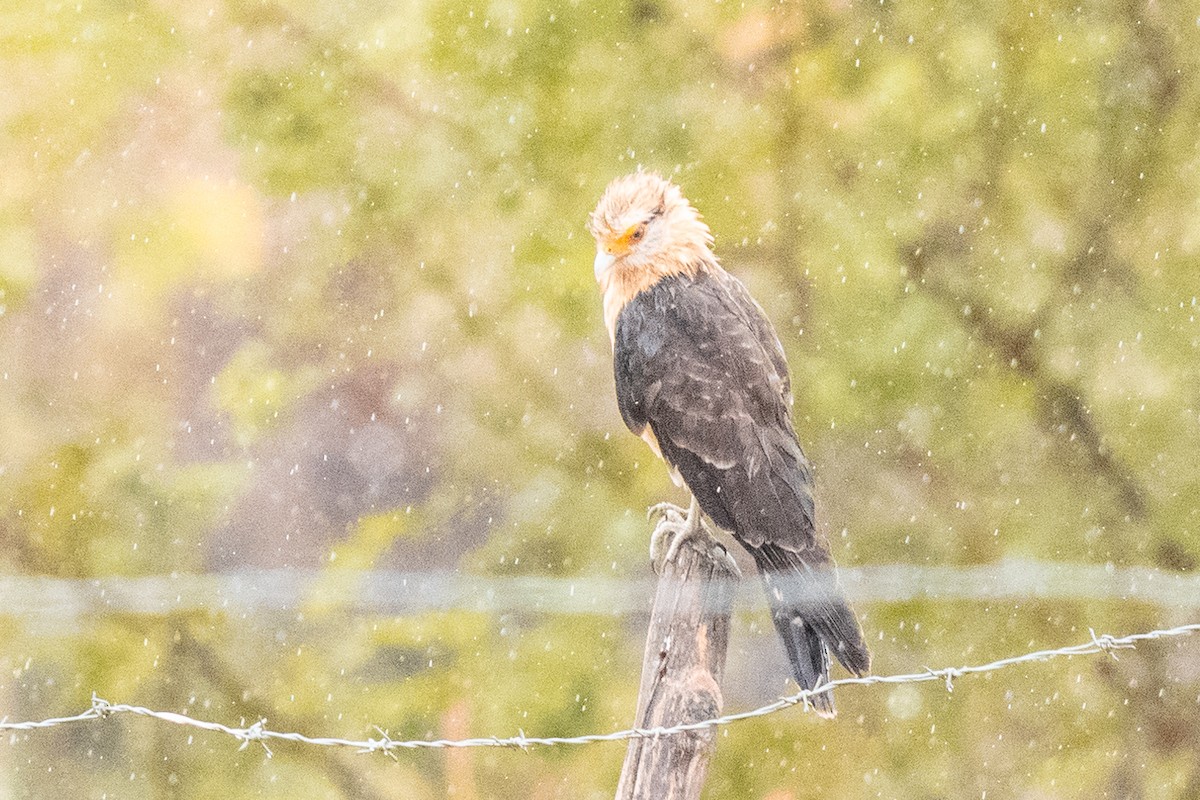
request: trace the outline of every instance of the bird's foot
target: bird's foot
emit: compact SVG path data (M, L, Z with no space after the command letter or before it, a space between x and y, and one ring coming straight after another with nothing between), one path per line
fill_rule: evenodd
M652 566L656 574L661 574L667 555L672 549L674 539L678 531L686 525L687 519L687 510L671 503L663 502L649 507L647 514L649 520L659 518L650 539L650 556Z
M710 560L723 564L727 571L740 578L741 572L729 551L704 527L702 515L694 501L692 507L686 510L669 503L659 503L649 509L649 517L660 517L651 536L650 549L651 563L655 573L661 575L667 563L674 562L684 543L691 542L694 547L708 554Z

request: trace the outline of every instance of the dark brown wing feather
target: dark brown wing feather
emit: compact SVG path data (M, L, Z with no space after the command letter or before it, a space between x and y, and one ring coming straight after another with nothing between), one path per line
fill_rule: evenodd
M808 688L829 675L825 644L848 669L861 674L869 667L869 656L860 629L839 588L826 542L816 529L811 469L800 447L790 419L790 385L782 349L768 320L743 286L721 269L689 278L682 275L662 280L630 301L618 316L614 348L617 398L624 421L636 433L650 426L666 459L678 470L705 512L720 526L727 529L753 554L764 577L776 627L784 641L798 683Z

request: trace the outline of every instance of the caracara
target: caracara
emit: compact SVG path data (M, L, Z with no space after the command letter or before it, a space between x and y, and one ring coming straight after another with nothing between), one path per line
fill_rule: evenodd
M720 266L711 248L713 239L708 227L676 186L655 174L639 171L611 182L588 221L596 243L595 276L602 290L604 316L613 348L617 401L624 423L668 463L673 478L692 491L690 509L667 511L652 542L653 551L665 529L674 536L665 558L672 558L682 541L703 533L701 511L728 532L753 556L764 582L774 622L798 685L808 690L829 680L830 652L852 673L860 675L869 670L870 658L858 621L842 595L827 541L815 524L812 472L790 420L791 392L786 358L773 327L744 285ZM825 717L835 714L829 691L813 697L814 708Z

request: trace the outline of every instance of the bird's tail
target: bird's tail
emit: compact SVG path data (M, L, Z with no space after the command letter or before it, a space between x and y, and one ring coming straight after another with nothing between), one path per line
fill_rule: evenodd
M784 644L794 677L802 689L810 689L829 681L830 653L850 672L860 676L870 669L870 657L858 621L844 598L831 562L818 566L811 566L796 552L768 544L751 549L763 578L774 624ZM820 716L831 717L835 715L832 693L827 691L810 698Z

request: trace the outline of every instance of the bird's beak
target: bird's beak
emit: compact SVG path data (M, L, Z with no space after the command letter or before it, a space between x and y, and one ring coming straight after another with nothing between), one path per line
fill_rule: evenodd
M594 273L597 281L602 280L603 276L612 266L616 260L615 256L608 253L603 250L598 250L595 258L594 267Z

